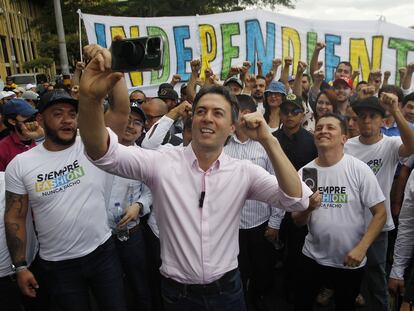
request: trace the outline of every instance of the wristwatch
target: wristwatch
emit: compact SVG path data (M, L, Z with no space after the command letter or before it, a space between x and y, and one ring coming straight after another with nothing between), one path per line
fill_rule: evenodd
M26 261L22 261L20 262L15 264L11 264L11 268L14 273L21 272L19 271L27 270L27 263Z

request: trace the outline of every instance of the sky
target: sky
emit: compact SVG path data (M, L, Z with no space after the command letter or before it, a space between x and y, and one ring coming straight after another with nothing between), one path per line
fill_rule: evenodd
M330 20L334 19L345 20L375 20L379 19L381 15L385 17L386 21L392 23L405 27L414 26L414 0L408 0L335 0L292 0L295 5L295 9L289 9L282 7L278 7L274 10L279 13L301 17L316 19L325 19Z

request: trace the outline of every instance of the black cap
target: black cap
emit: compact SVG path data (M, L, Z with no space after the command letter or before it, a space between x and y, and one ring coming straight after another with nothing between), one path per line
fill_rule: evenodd
M369 109L374 110L378 112L383 116L381 117L385 117L385 109L380 105L379 100L378 98L374 96L370 96L370 97L364 99L360 99L355 102L351 107L355 112L358 115L361 109Z
M139 114L142 118L145 123L146 119L146 116L140 105L139 105L137 101L134 101L130 103L131 112L132 111L133 111Z
M287 104L291 104L299 108L304 111L305 111L302 98L293 94L288 94L283 100L282 104L280 105L282 106Z
M59 89L54 89L56 90L49 91L44 94L40 99L40 101L38 107L39 112L41 113L47 109L49 107L55 104L62 103L66 103L70 104L74 106L77 111L78 107L78 101L69 95L65 90Z
M179 97L177 92L175 90L168 88L164 88L159 92L158 97L161 99L167 99L178 100Z
M167 89L173 89L173 86L169 83L164 83L160 84L157 94L158 94L158 97L162 91L162 90Z
M243 82L236 76L232 76L226 80L225 81L223 84L225 86L230 83L232 83L232 82L237 84L240 88L243 88Z

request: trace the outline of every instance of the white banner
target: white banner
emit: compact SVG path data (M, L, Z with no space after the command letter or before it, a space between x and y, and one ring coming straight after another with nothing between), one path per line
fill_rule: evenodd
M148 87L171 81L172 75L180 74L183 81L187 81L190 75L190 60L199 58L202 62L202 70L209 68L222 79L226 77L230 66L240 66L247 59L252 65L250 73L257 72L256 61L262 60L264 73L268 72L274 58L293 57L294 64L301 60L309 63L316 41L325 41L326 47L320 54L320 60L323 60L326 79L331 81L336 65L341 61L350 61L354 69L360 68L362 80L367 80L371 69L389 70L391 74L390 83L398 82L399 78L398 69L414 59L414 30L381 21L328 21L307 19L283 15L261 10L249 10L236 12L199 16L142 18L102 16L86 14L82 15L89 43L96 43L104 47L109 47L114 36L118 35L127 38L151 35L161 35L164 41L164 64L162 70L142 73L138 72L126 74L129 89L139 87L144 90ZM297 69L295 65L292 73Z

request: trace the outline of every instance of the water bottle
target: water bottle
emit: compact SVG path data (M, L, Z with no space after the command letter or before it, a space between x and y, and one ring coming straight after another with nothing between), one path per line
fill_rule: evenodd
M118 225L122 218L124 214L124 210L119 202L115 202L113 212L114 218L114 222L115 222L117 226L116 230L116 234L119 241L127 241L129 238L129 233L128 226L126 225L120 226Z

